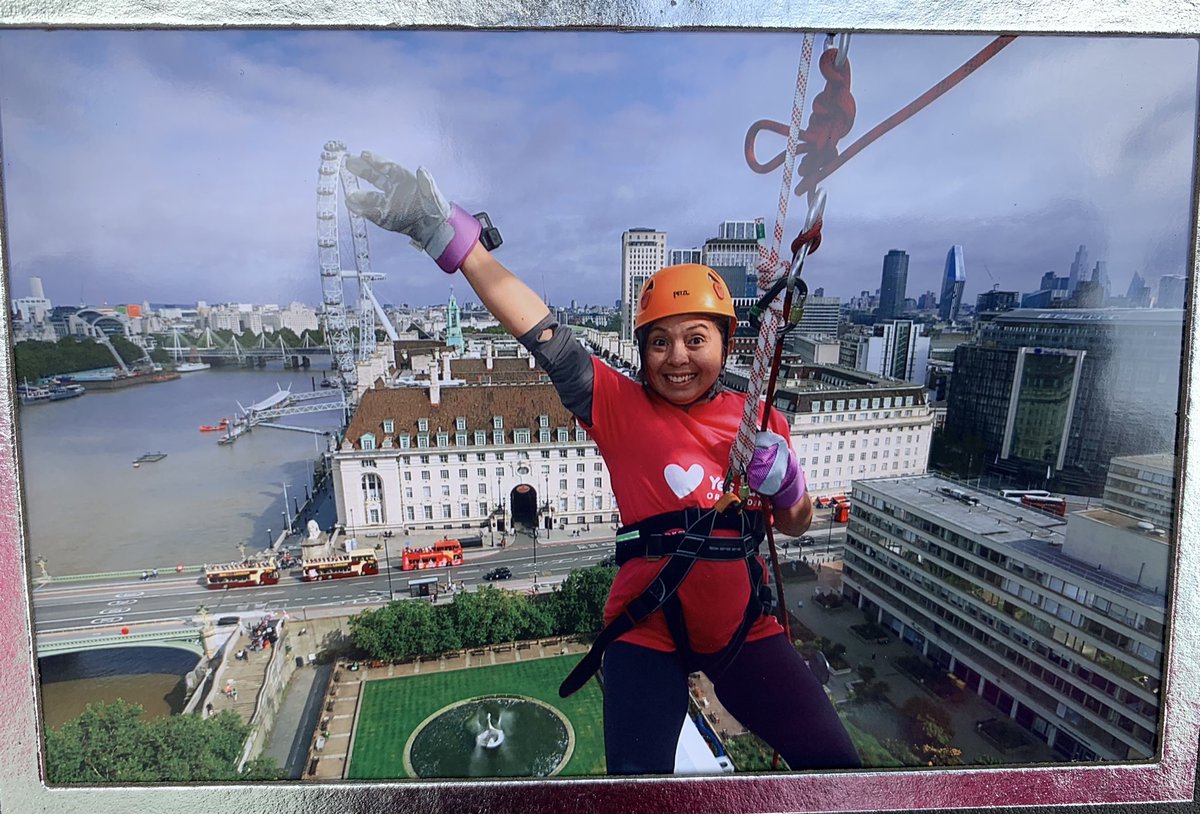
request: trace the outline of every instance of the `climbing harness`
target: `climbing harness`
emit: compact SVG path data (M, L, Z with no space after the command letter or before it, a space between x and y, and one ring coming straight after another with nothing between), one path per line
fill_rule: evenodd
M772 596L763 579L764 574L757 555L764 533L761 513L740 511L718 512L711 509L691 508L685 510L660 514L620 529L617 536L616 558L618 566L635 557L667 560L654 579L596 638L588 652L562 683L559 689L560 697L568 697L582 687L601 668L603 653L607 647L657 610L662 609L668 629L680 655L687 660L691 653L682 607L677 591L697 561L743 561L747 569L750 587L748 603L738 628L725 647L716 654L717 665L710 677L716 679L738 654L754 622L770 610ZM737 536L715 536L714 531L734 531Z

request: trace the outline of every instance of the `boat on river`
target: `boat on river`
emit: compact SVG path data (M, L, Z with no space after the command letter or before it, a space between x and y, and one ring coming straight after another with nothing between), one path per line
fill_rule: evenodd
M22 405L26 405L46 402L50 400L50 389L27 384L17 385L17 391Z
M66 383L52 386L49 391L49 401L59 401L77 397L84 395L86 391L84 387L78 384L72 383Z
M211 589L260 586L278 584L280 577L280 571L275 559L271 557L263 560L248 560L221 565L205 565L204 587Z
M216 425L200 425L199 430L201 432L215 432L227 430L229 423L228 418L224 418Z
M185 373L196 372L211 369L211 364L197 361L195 362L180 362L175 366L175 370L180 373Z

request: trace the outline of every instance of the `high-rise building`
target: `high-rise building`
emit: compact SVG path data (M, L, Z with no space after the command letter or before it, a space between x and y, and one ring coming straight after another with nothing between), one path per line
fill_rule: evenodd
M837 336L839 331L841 302L839 297L810 296L806 299L802 316L793 333L800 334Z
M922 334L922 326L910 320L892 320L873 325L871 334L849 335L842 338L841 365L887 378L918 382L924 382L929 358L930 338Z
M1151 294L1151 290L1139 273L1134 272L1126 294L1126 299L1128 307L1139 307L1144 308L1150 306Z
M632 342L642 285L653 273L666 266L666 244L667 234L650 228L638 227L624 232L622 236L622 287L621 291L622 315L622 338Z
M1021 308L1050 308L1065 305L1070 296L1069 277L1058 277L1052 270L1046 272L1041 279L1039 291L1021 296Z
M669 257L667 265L699 264L703 263L703 252L701 248L697 247L692 248L676 249L669 250Z
M1104 296L1107 298L1111 291L1111 284L1107 270L1107 263L1104 261L1097 261L1094 267L1091 280L1098 284L1103 292Z
M1018 292L1010 291L1002 291L994 289L977 296L975 311L976 315L990 313L998 313L1014 309L1017 305Z
M961 680L967 689L997 708L999 717L1023 727L1067 760L1125 760L1153 758L1156 748L1169 556L1165 539L1129 516L1105 507L1072 513L1064 518L933 476L854 481L843 568L843 595L932 663Z
M837 366L781 365L774 405L789 421L792 446L806 474L808 491L814 495L844 494L855 480L926 473L934 421L923 384L897 381ZM729 368L721 380L732 389L746 393L749 374L748 368Z
M446 310L446 344L449 348L460 351L464 348L464 342L460 320L460 313L457 301L451 288Z
M956 347L946 427L957 438L981 443L986 468L1019 483L1052 484L1056 488L1078 494L1099 494L1111 461L1114 457L1165 452L1174 448L1183 316L1182 309L1019 309L1003 313L980 325L975 343Z
M1147 522L1154 527L1163 530L1164 538L1173 527L1174 498L1176 481L1175 456L1169 453L1118 457L1111 461L1103 495L1105 505Z
M1155 308L1184 308L1186 289L1186 277L1174 275L1163 275L1159 280L1158 295L1155 302Z
M905 296L909 256L902 250L892 249L884 257L877 315L880 320L893 319L902 315Z
M703 263L711 267L739 268L743 269L740 285L730 287L735 296L757 296L757 281L756 268L759 261L758 223L752 221L724 221L718 225L717 237L705 241L702 251Z
M942 321L951 322L957 320L961 304L961 300L966 279L963 249L961 245L956 244L951 246L948 252L945 266L941 291L939 315Z
M1088 263L1088 253L1085 245L1080 245L1073 261L1070 267L1068 278L1067 289L1069 293L1074 291L1083 280L1084 282Z

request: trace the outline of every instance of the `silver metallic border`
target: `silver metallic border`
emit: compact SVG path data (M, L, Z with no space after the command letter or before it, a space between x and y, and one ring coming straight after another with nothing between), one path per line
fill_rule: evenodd
M0 318L0 373L5 385L0 391L0 690L0 812L30 812L219 812L530 811L620 810L633 812L764 811L843 811L1191 801L1195 790L1200 708L1200 683L1188 668L1200 663L1200 486L1186 476L1200 461L1200 444L1192 440L1197 415L1189 407L1200 395L1193 371L1200 340L1195 322L1198 182L1193 170L1191 285L1181 395L1179 500L1162 723L1163 752L1158 763L1067 765L1010 769L969 769L653 780L590 779L584 780L435 783L48 788L41 783L40 716L36 701L21 485L16 459L14 390L8 317ZM723 6L701 0L633 0L593 1L447 0L294 0L251 6L229 2L128 0L5 0L0 6L0 25L7 27L374 27L682 29L792 29L958 33L1200 35L1200 6L1188 0L1143 0L1137 3L1067 0L1006 4L975 0L914 3L904 0L812 0L805 2L745 0ZM0 298L10 298L3 189L0 185Z

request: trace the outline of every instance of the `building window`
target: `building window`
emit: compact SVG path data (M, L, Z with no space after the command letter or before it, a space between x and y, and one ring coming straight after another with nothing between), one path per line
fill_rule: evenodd
M493 416L493 429L499 430L503 428L503 420L502 416Z
M441 509L442 513L442 519L448 520L452 518L451 508L450 504L447 503L442 505Z
M455 434L455 446L466 446L468 442L468 437L466 432L460 432Z
M437 447L445 447L449 445L449 440L448 433L444 432L439 432L437 435Z
M547 415L539 416L539 422L538 426L542 428L548 428L549 424L549 418Z
M411 438L409 434L406 433L399 436L400 448L403 449L409 449L411 446Z
M418 418L418 428L419 432L424 433L428 432L428 418Z
M539 443L544 444L550 443L550 429L539 429Z
M427 505L423 507L424 520L433 520L433 507Z
M465 417L460 416L455 419L455 429L458 431L462 431L466 430L466 422Z
M493 443L496 445L502 445L504 442L504 434L503 430L495 430L493 433Z
M470 508L468 503L460 503L460 517L467 518L470 514Z
M372 459L365 459L361 461L362 468L377 468L377 462Z
M429 448L429 439L428 434L423 433L418 435L418 448L426 449Z
M368 473L362 477L362 489L364 501L379 502L382 498L383 490L381 478L376 473Z
M383 422L383 429L384 433L389 434L394 433L394 419L385 419Z
M514 443L526 445L530 443L530 431L527 429L519 429L514 431Z
M376 439L374 435L370 433L367 433L360 437L360 445L362 450L374 450L376 447Z
M587 442L587 435L585 431L581 428L576 428L575 433L575 442ZM584 450L580 450L580 455L584 454Z
M487 442L486 437L486 433L483 431L475 431L474 436L474 442L476 446L486 445Z
M569 436L567 428L558 428L556 434L558 443L567 443L569 440Z
M415 521L415 516L414 507L408 506L406 509L407 518L409 522Z

